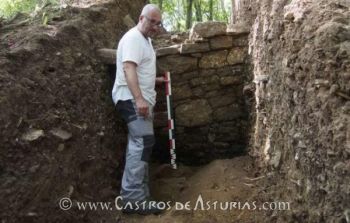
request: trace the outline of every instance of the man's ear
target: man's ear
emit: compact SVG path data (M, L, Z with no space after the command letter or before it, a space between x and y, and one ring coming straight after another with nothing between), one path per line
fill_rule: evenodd
M139 21L141 21L144 17L145 16L141 15L139 17Z

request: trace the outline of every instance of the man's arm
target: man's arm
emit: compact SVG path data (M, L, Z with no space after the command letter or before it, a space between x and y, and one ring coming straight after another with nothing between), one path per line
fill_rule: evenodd
M149 111L148 104L144 98L143 98L139 85L136 69L137 65L133 62L123 62L123 68L127 84L135 100L138 113L142 116L146 117L149 115Z

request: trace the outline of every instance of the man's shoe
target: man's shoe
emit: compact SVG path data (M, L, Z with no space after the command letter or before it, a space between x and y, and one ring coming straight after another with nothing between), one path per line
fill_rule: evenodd
M159 214L165 209L162 209L158 207L158 203L154 201L144 200L145 201L127 202L123 205L123 207L122 212L126 214L137 214L144 215L155 214Z

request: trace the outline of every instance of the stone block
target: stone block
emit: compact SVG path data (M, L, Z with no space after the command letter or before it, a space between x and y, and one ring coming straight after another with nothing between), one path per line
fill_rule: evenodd
M225 150L229 148L230 148L231 145L229 143L221 142L214 142L213 144L216 150Z
M207 54L204 54L202 58L200 59L199 66L201 68L207 69L210 68L216 68L225 66L227 63L226 59L228 52L227 50L222 50L224 51L211 52Z
M215 141L218 142L231 142L235 141L237 143L243 143L244 141L241 130L245 128L245 126L242 122L232 121L234 122L230 121L232 122L216 123L212 126L212 130L211 134L215 134Z
M249 41L248 42L248 37L246 36L241 36L239 37L233 37L233 46L236 47L234 46L243 47L248 47Z
M192 96L192 92L190 87L186 84L182 84L184 85L177 86L173 86L172 89L172 93L174 100L180 100L188 98Z
M242 23L239 23L235 24L231 24L227 26L227 28L226 33L232 35L242 35L246 34L245 35L249 34L250 30L250 26L248 24Z
M209 84L207 85L202 85L202 87L204 90L205 91L212 91L220 89L222 87L218 84Z
M242 116L243 109L238 105L233 104L233 105L228 106L219 108L217 109L213 112L214 120L217 121L228 121L236 119L241 116Z
M203 77L197 78L192 79L190 82L192 86L207 85L209 85L214 84L219 85L219 80L218 76L214 75L214 76Z
M199 71L199 76L202 77L212 76L217 74L217 69L202 69L200 70Z
M179 100L173 100L173 107L175 108L181 105L186 103L190 103L192 99L188 98L187 99Z
M198 77L198 71L191 71L193 72L188 72L181 74L176 74L171 76L172 78L172 83L173 85L182 84L182 83L192 79L196 77Z
M231 48L233 43L232 38L232 36L219 36L210 39L210 48L213 50L220 49Z
M235 141L241 137L240 130L242 129L238 127L223 127L221 132L216 132L216 139L214 140L226 142Z
M203 97L204 93L204 90L200 87L194 87L196 88L192 88L192 94L197 97Z
M213 109L214 108L222 107L228 105L229 105L235 102L236 100L234 95L219 95L221 96L214 97L209 99L209 103Z
M231 76L237 74L234 71L233 67L229 66L225 66L227 67L223 67L216 70L217 75L220 77L227 76Z
M242 67L240 65L237 65L233 66L226 66L215 69L200 69L199 72L199 76L202 77L211 76L216 75L220 77L229 76L237 76L241 75L242 71Z
M171 41L176 43L180 43L184 40L183 39L180 35L177 34L173 34L175 35L171 35L170 40L171 38Z
M185 144L196 143L204 143L207 141L207 137L208 131L205 131L207 129L203 126L198 127L186 128L182 137L181 138L188 143ZM204 129L204 132L203 130Z
M209 42L209 40L205 38L199 37L196 38L192 40L188 40L195 43L197 43Z
M202 37L206 38L219 35L222 35L226 33L227 26L226 23L222 22L213 21L209 21L207 22L203 22L197 23L193 25L190 31L190 35L189 36L191 40L194 40Z
M183 134L185 129L184 127L180 127L176 126L176 130L175 128L176 132L177 136L179 134Z
M195 53L190 55L193 57L197 57L198 58L202 57L202 53Z
M177 125L187 127L201 126L209 124L212 120L212 110L207 101L208 100L200 99L198 100L194 100L187 102L189 103L182 104L176 107L175 114Z
M240 48L233 48L229 53L227 57L227 61L230 65L239 64L243 63L245 59L246 58L248 53L246 48L238 47Z
M208 43L188 43L186 44L181 44L180 51L181 54L196 53L209 51L210 50L209 45Z
M222 95L222 92L219 90L214 90L212 91L207 91L205 92L205 96L208 98L217 96Z
M239 84L243 83L243 78L238 76L223 76L225 77L220 77L220 84L224 86Z
M193 71L197 69L197 58L190 57L184 56L171 55L166 57L162 57L157 60L158 67L159 67L161 71L169 71L174 74L178 74L186 72Z
M157 49L156 52L157 57L159 57L169 55L179 54L179 51L180 45L175 45L167 47Z
M232 69L233 75L239 75L243 73L244 69L244 65L236 65L229 67Z
M185 73L181 75L183 80L187 80L186 81L196 77L198 77L198 71L192 71L194 72Z

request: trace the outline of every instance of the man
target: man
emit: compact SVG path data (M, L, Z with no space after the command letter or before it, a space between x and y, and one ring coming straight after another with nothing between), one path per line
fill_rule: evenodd
M126 154L126 161L122 181L121 190L121 194L124 204L123 213L153 214L158 213L161 211L154 202L150 200L150 195L148 183L148 164L154 143L153 120L153 109L156 97L155 82L164 82L164 78L156 78L156 58L150 37L156 36L162 26L161 19L161 13L158 7L152 4L147 4L142 11L137 26L131 29L123 36L118 45L117 54L117 68L116 77L112 92L113 101L116 105L117 109L127 124L128 128L128 142ZM142 202L147 205L139 205ZM149 205L150 201L152 205Z

